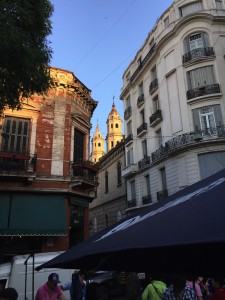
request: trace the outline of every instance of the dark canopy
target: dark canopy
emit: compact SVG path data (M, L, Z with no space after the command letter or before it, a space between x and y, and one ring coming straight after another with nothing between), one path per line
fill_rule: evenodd
M164 200L153 204L141 210L111 227L104 230L98 233L89 239L72 248L50 261L38 267L38 270L45 267L74 268L109 270L122 270L126 271L167 273L220 275L224 275L225 271L225 170L224 170L180 191Z

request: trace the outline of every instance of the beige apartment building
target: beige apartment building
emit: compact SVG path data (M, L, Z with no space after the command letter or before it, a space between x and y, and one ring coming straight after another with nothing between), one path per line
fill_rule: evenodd
M126 165L122 172L122 176L126 179L127 187L128 213L143 206L160 200L224 168L225 164L225 16L225 1L213 0L192 1L188 0L176 0L160 17L148 35L143 45L125 71L123 77L123 85L120 98L124 103L124 111L125 149Z

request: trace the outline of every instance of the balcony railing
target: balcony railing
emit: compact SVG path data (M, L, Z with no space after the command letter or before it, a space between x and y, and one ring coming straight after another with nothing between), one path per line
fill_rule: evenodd
M138 162L138 166L139 170L144 168L145 167L150 164L150 157L146 155L145 154L144 158L139 161Z
M209 85L203 86L188 90L187 93L187 99L189 100L198 97L213 94L220 93L220 89L219 84L211 84Z
M72 170L72 181L79 181L85 184L90 185L97 186L98 184L97 171L98 173L99 169L96 165L96 164L88 160L78 160L80 161L73 162L71 166Z
M124 112L124 119L127 120L132 114L132 107L130 106L126 108Z
M215 127L207 128L203 130L198 130L188 133L183 134L175 137L165 143L165 146L162 146L151 154L151 162L154 162L162 158L167 155L171 152L180 148L184 147L185 145L192 144L198 142L202 141L201 140L205 141L213 139L225 138L225 126L217 126L219 127Z
M16 153L0 151L0 174L3 175L12 175L25 176L35 172L36 171L36 167L37 155L32 155L25 153Z
M164 200L167 196L168 198L168 190L167 189L163 189L163 190L157 192L157 201L159 201Z
M213 48L214 47L206 47L204 48L198 48L191 51L183 55L183 59L182 57L183 63L184 63L188 62L192 60L207 56L213 56L215 54Z
M142 199L142 203L143 205L151 203L152 201L151 195L145 195L147 196L143 196Z
M127 207L128 205L128 208L136 207L137 203L136 205L136 199L131 199L133 200L128 200Z
M142 94L138 97L137 102L137 106L140 107L144 102L144 94Z
M133 164L133 163L125 167L122 171L122 177L127 178L129 178L133 176L137 173L137 164Z
M155 92L158 87L158 79L157 78L155 79L150 83L149 88L149 93L152 94Z
M143 134L147 132L147 123L144 123L140 125L137 129L137 136L139 137L143 135Z
M142 68L148 61L151 56L152 56L155 51L155 43L152 48L149 51L142 61L141 63L130 78L131 83L136 77Z
M158 124L162 119L162 115L161 110L157 109L159 110L156 110L156 112L152 114L149 118L149 122L151 127L152 127Z
M129 134L125 139L125 144L126 146L132 142L133 142L133 134Z

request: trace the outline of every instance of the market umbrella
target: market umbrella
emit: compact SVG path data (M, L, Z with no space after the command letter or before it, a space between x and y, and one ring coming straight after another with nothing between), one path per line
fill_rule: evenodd
M75 268L107 270L118 270L142 272L192 274L224 275L225 265L225 169L184 189L176 193L164 200L150 205L118 223L96 234L90 238L65 252L52 260L38 267L37 270L54 267L65 268Z

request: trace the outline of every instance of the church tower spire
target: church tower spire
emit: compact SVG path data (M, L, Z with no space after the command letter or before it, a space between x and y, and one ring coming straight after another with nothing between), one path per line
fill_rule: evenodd
M122 127L122 120L118 112L117 111L114 101L114 96L113 99L112 109L108 116L107 122L107 133L106 140L107 152L108 152L114 147L122 140L123 140Z
M101 157L104 156L104 139L101 133L97 121L97 124L95 132L92 139L92 149L91 160L94 162L98 162Z

